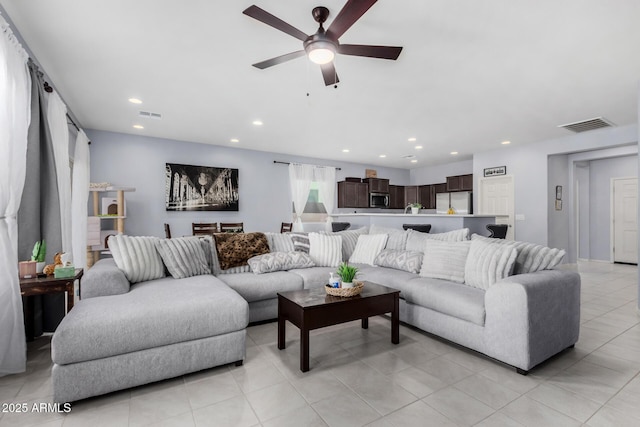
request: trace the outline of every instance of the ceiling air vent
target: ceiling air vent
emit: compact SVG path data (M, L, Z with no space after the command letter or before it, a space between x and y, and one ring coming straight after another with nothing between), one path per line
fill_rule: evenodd
M408 155L402 155L401 158L406 159L413 159L417 156L410 154L406 154Z
M578 133L597 129L606 127L610 127L614 125L613 123L601 117L590 119L558 126L559 127Z
M162 114L145 111L139 111L139 116L145 118L160 120L162 119Z

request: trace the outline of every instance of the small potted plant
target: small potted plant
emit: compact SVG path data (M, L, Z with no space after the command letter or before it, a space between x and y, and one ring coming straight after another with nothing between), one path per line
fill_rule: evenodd
M36 242L33 249L32 254L31 261L36 261L36 273L41 274L45 266L46 248L46 244L44 239Z
M412 203L411 205L410 203L412 214L418 214L420 209L423 207L420 203Z
M342 288L351 288L354 286L353 281L358 271L356 267L348 265L347 263L343 262L338 268L337 273L340 277L342 281Z

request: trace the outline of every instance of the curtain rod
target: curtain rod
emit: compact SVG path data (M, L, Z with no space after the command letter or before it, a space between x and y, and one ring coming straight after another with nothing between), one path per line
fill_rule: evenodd
M66 113L67 123L68 124L70 124L74 126L78 132L81 130L77 124L75 122L68 112ZM44 90L48 93L52 93L54 89L53 89L47 81L45 81L43 87L44 85ZM88 141L89 146L91 143L91 141Z
M274 160L273 163L276 164L281 164L288 165L292 163L288 162L278 161ZM314 165L312 166L328 167L330 166ZM343 170L339 167L335 167L336 170Z

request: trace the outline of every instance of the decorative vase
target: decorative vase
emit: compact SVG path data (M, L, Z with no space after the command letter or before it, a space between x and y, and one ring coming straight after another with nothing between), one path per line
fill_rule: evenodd
M411 212L413 215L417 215L419 213L420 209L420 208L413 207L411 208Z
M353 288L354 286L355 285L351 282L342 282L341 287L344 288Z
M45 266L46 266L46 262L37 262L36 265L36 273L38 274L42 274Z

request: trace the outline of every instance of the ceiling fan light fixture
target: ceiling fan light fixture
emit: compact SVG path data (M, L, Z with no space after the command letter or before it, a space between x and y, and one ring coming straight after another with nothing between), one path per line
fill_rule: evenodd
M304 47L310 60L316 64L323 65L331 62L335 57L336 48L334 44L330 42L326 41L319 40L310 43Z

